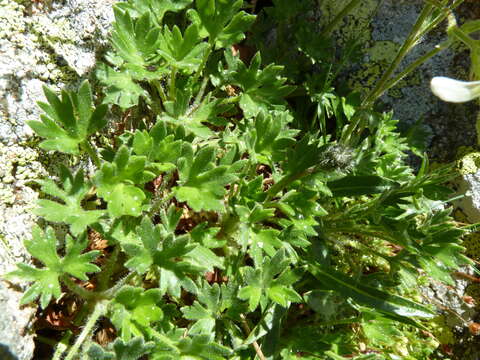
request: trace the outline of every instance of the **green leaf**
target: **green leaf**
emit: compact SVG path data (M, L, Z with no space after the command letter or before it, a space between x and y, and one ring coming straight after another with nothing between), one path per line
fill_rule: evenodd
M299 131L287 128L291 119L288 112L272 112L267 114L261 110L254 122L249 122L249 128L245 135L245 140L249 154L251 155L253 159L261 163L272 165L274 161L283 160L287 149L291 147L296 141L294 137Z
M189 91L185 90L177 93L175 101L167 101L164 103L167 114L161 117L162 121L177 125L182 125L186 130L191 132L196 136L200 138L207 139L212 138L215 134L205 123L216 125L225 123L225 120L220 115L232 110L233 104L222 104L223 99L214 99L210 93L206 95L202 102L195 108L191 108L191 103L194 99Z
M116 328L121 332L121 338L127 341L136 336L143 336L143 328L151 326L154 323L163 319L163 311L158 305L162 303L162 297L163 293L158 289L150 289L145 291L143 288L130 286L126 285L116 295L112 304L112 315L111 319Z
M255 20L255 16L247 14L243 11L239 11L243 3L241 0L196 0L196 10L190 9L188 14L192 22L205 30L209 37L209 42L216 45L217 48L227 48L233 44L241 42L245 37L244 33Z
M147 97L147 94L145 90L133 80L132 76L128 70L116 71L104 64L100 64L95 74L102 84L106 86L104 103L115 104L119 106L123 109L127 109L133 106L137 105L140 97Z
M176 138L175 134L171 134L167 132L166 122L162 121L158 121L154 127L149 132L136 130L133 141L133 150L135 154L146 156L150 163L146 166L153 171L157 172L171 171L175 169L177 162L181 155L183 141Z
M62 165L60 171L60 181L63 186L63 189L58 186L50 179L36 181L41 185L41 191L49 195L59 198L64 204L54 201L43 199L38 201L39 208L35 209L34 213L45 218L46 220L54 222L63 222L70 225L70 229L73 235L78 235L84 231L87 227L97 222L105 213L103 210L95 210L87 211L82 208L82 202L85 197L91 188L90 184L84 182L84 175L82 170L78 171L75 175L71 174L69 170Z
M205 210L223 211L224 207L221 200L223 199L225 192L225 186L234 182L238 178L233 174L231 174L227 166L215 166L215 149L212 147L205 147L199 150L194 156L191 146L179 162L179 171L180 185L173 189L176 198L180 201L184 201L196 211Z
M293 91L295 87L285 85L286 78L280 77L284 67L272 64L267 65L264 69L260 69L261 63L261 56L258 52L252 60L248 69L245 65L238 57L233 55L231 51L225 51L225 58L228 66L227 70L220 69L220 71L226 84L234 85L240 87L242 91L239 104L246 118L254 117L262 110L267 112L285 104L285 97Z
M187 261L182 259L195 248L195 244L190 244L187 236L176 238L173 234L163 230L161 225L154 226L148 218L144 218L140 226L136 227L136 232L140 238L140 243L127 243L123 244L124 250L130 258L125 264L125 266L136 271L140 274L143 274L153 267L159 270L159 288L163 294L167 291L171 296L179 297L182 288L195 293L197 288L189 275L197 275L200 269Z
M124 264L127 268L132 269L143 275L147 272L154 263L154 256L157 251L161 241L166 236L162 231L160 226L155 226L146 218L144 218L141 225L136 228L136 234L140 237L141 244L129 244L131 243L124 244L124 250L131 258Z
M175 360L179 359L186 360L224 360L231 359L233 354L232 350L220 344L213 341L211 335L194 335L184 336L184 329L179 329L174 334L170 333L166 335L155 333L154 335L157 342L157 346L152 354L152 360Z
M301 296L294 290L290 286L290 282L283 281L289 277L289 271L287 268L289 264L289 260L285 256L285 252L282 248L271 258L265 257L262 265L255 269L248 267L243 268L245 278L247 285L241 288L238 294L238 298L249 301L249 311L254 311L258 306L262 298L262 295L266 295L272 301L286 308L289 302L302 302Z
M38 102L39 107L46 113L41 115L41 121L27 121L28 125L41 137L46 138L40 143L40 147L46 150L54 150L71 154L80 154L80 144L87 140L88 136L102 129L106 124L105 116L108 109L107 105L100 105L94 109L91 91L88 81L84 81L79 88L78 92L70 92L63 90L60 98L51 90L46 87L42 88L48 103Z
M275 210L273 209L263 209L258 203L251 210L244 206L238 205L235 206L236 213L239 214L240 222L238 231L237 240L242 247L243 251L245 251L249 248L249 253L257 267L262 264L264 254L271 256L275 255L277 249L281 248L283 244L279 238L280 231L275 229L265 227L261 225L257 224L270 218L273 218Z
M154 18L157 24L161 24L163 18L166 12L179 12L192 3L193 0L129 0L128 2L122 3L118 3L115 5L123 10L128 10L132 16L139 17L143 14L147 12L154 16Z
M175 25L171 30L165 26L162 33L159 35L160 39L159 45L157 51L166 62L170 66L176 69L184 70L188 73L196 72L202 62L203 56L208 46L206 42L201 42L201 38L199 35L197 26L192 23L185 31L183 37L179 28Z
M44 233L37 225L32 229L32 239L24 242L27 250L31 255L42 263L44 267L39 269L26 264L21 263L17 265L18 269L6 275L8 279L14 277L26 281L32 281L34 282L25 293L20 303L25 304L31 302L40 297L40 305L44 310L52 298L57 298L61 295L60 280L61 276L66 275L70 275L82 280L88 280L88 276L85 274L100 271L99 267L90 263L99 255L100 251L92 251L82 254L82 251L88 246L88 241L85 235L75 241L67 234L66 241L65 257L60 258L57 253L57 241L54 230L49 226Z
M426 318L430 318L435 316L435 312L423 305L393 294L356 282L351 278L330 268L328 269L323 269L319 266L310 266L309 270L319 281L330 289L339 292L344 296L348 296L358 303L375 309L379 311L404 317L415 316Z
M295 147L287 150L287 157L284 162L283 167L286 173L290 175L295 175L303 172L309 168L313 166L318 165L319 161L319 155L320 151L318 139L317 139L312 135L308 134L303 137L296 143Z
M107 208L110 215L114 217L118 217L124 215L139 216L142 212L142 204L146 196L143 190L134 185L141 185L155 178L155 174L145 169L146 161L146 156L141 156L131 155L132 151L123 144L115 155L113 162L107 162L103 163L100 169L95 173L94 182L97 187L98 195L106 200L108 204Z
M354 175L344 177L338 180L332 181L327 183L328 188L331 190L334 197L341 197L345 196L349 197L382 193L398 185L397 183L379 176L372 175L370 176L352 176Z
M198 301L195 301L192 306L187 306L180 308L186 319L193 320L197 320L190 330L190 334L211 334L214 329L216 320L222 317L222 314L232 306L235 300L235 287L223 284L220 286L216 283L211 286L207 283L203 282L202 288L199 289L198 296Z
M113 29L111 37L111 43L117 52L126 62L137 66L144 67L156 62L158 58L156 51L161 40L159 39L160 29L151 22L150 16L149 12L144 13L139 19L132 19L128 11L123 11L114 5L115 22L113 24Z
M122 339L118 338L111 344L108 347L111 351L106 350L96 343L93 343L88 350L87 354L91 360L137 360L147 354L149 354L154 346L154 342L146 342L145 344L143 337L136 337L126 342Z

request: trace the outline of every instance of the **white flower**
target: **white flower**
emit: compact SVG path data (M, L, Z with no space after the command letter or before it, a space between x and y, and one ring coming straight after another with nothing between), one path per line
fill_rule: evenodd
M434 94L445 102L460 103L470 101L480 96L480 81L466 82L453 79L445 77L434 77L431 81L431 89Z

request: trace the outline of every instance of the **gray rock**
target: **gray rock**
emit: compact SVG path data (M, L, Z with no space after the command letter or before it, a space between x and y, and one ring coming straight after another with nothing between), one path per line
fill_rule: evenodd
M36 104L39 100L44 101L42 86L46 85L55 89L76 86L82 78L87 77L95 65L97 55L106 45L108 32L113 18L112 1L70 0L63 2L36 2L9 0L0 0L0 219L0 276L13 269L18 262L29 262L30 258L23 246L23 239L30 237L30 230L37 218L31 213L38 195L28 186L32 181L48 175L48 169L57 167L58 158L46 158L44 154L28 144L32 136L32 131L25 123L30 120L37 120L40 112ZM0 359L11 359L27 360L32 358L34 346L33 335L29 331L29 321L36 310L26 307L20 309L19 304L22 293L0 282Z
M433 133L427 139L429 157L440 162L451 161L455 159L457 149L461 146L473 146L476 142L475 124L477 113L477 108L475 102L464 104L446 104L432 94L429 87L431 78L435 76L445 76L467 80L470 66L469 53L463 48L458 46L453 49L445 50L430 59L414 72L381 97L385 110L393 110L395 118L399 120L401 128L407 128L420 119ZM351 87L364 93L374 85L393 58L414 24L425 2L421 0L404 1L392 0L385 0L371 19L371 14L375 12L378 1L372 0L363 0L360 4L337 28L335 34L342 42L351 37L362 39L364 58L364 63L349 69L345 78ZM400 65L399 71L446 39L445 25L442 25L421 40ZM455 11L458 16L459 24L475 18L479 5L466 2ZM323 14L330 18L346 4L347 0L327 1L321 4ZM359 26L363 31L358 31Z
M34 335L30 330L30 323L36 311L35 307L26 307L20 310L18 305L21 297L21 293L12 290L2 281L0 281L0 355L0 359L5 360L27 360L33 358L34 346L33 339Z
M461 177L457 182L458 186L459 186L458 191L459 194L465 194L465 197L458 201L456 205L461 209L467 218L470 223L475 223L480 222L480 171L470 174L466 174Z

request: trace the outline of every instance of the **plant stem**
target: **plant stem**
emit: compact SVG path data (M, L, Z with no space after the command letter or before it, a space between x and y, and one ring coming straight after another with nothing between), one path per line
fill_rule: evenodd
M92 313L89 319L88 319L79 336L76 340L74 344L70 349L67 355L64 360L72 360L75 358L80 347L86 339L90 336L99 317L103 315L106 310L108 304L103 301L101 301L96 303Z
M283 177L280 181L275 184L268 190L266 200L265 198L265 203L267 203L280 191L288 185L293 182L305 176L309 175L313 173L317 170L317 169L316 165L304 171L291 175L287 175Z
M422 27L434 9L434 5L426 5L422 10L416 22L407 38L402 45L395 58L375 86L366 97L362 103L362 106L369 106L379 97L383 94L388 86L388 82L393 73L394 73L404 58L415 45L418 40L418 36L422 33Z
M63 353L67 350L68 346L68 344L72 335L72 331L67 331L65 335L62 338L56 345L55 353L54 354L52 358L52 360L61 360Z
M214 40L213 42L210 38L209 40L208 47L205 51L202 61L193 78L193 83L196 83L200 77L205 67L212 50L214 46Z
M170 100L175 101L176 97L176 81L177 69L174 67L172 70L170 82L169 96Z
M389 82L385 87L383 92L389 91L388 90L396 85L403 79L428 60L442 51L447 49L455 43L452 39L448 39L443 42L435 46L435 48L425 54L406 67L405 69L391 80ZM468 34L475 31L479 31L477 27L472 27L468 32L466 31L463 33ZM453 32L455 36L461 32Z
M127 276L120 280L111 288L103 292L102 295L103 298L110 299L114 297L118 291L136 275L135 272L130 272Z
M444 9L443 13L438 16L420 33L420 37L428 33L429 32L438 25L445 20L445 18L451 14L451 10L452 11L462 3L465 1L463 0L457 0L449 7Z
M240 314L241 321L242 327L243 328L246 335L249 336L251 332L251 330L248 324L246 317L242 314ZM253 341L252 345L253 345L254 348L256 353L260 360L266 360L266 358L261 349L261 348L257 342L258 341Z
M88 140L84 140L81 144L81 146L84 150L90 157L96 167L99 168L101 165L101 161L98 155L96 150L93 147Z
M193 104L189 109L187 113L187 116L191 115L199 106L202 100L209 80L207 76L206 75L203 79L200 89L196 96Z
M98 287L99 291L104 291L106 290L108 286L108 282L110 279L112 274L115 267L119 252L119 247L120 246L116 245L115 246L112 253L110 257L107 261L99 277L98 281L99 285Z
M325 28L321 34L320 37L328 37L342 19L359 4L361 0L351 0L335 17Z
M420 57L404 69L401 73L396 76L389 82L384 91L388 91L388 90L396 85L404 78L429 59L436 55L440 52L450 47L454 43L450 39L445 41L438 45L436 45L434 49Z
M168 100L164 90L163 87L158 80L153 80L152 83L154 85L158 92L163 103L164 103Z
M97 294L97 293L90 291L89 291L78 285L67 275L63 275L61 279L62 281L69 289L71 291L77 295L81 298L85 300L90 300L94 298Z

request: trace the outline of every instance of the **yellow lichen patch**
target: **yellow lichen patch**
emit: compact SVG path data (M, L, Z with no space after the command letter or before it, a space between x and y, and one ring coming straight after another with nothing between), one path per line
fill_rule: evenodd
M480 167L480 152L477 151L470 147L460 147L458 151L457 160L456 164L459 174L463 175L476 173Z
M462 244L465 248L465 255L475 260L480 260L480 233L478 232L474 232L465 236L464 235L463 244Z
M378 64L372 63L368 67L360 69L360 70L350 76L348 82L348 86L355 91L365 92L367 90L373 88L381 74L383 70L382 66Z
M357 42L364 44L369 44L372 37L370 25L372 17L378 4L377 1L371 0L363 0L343 20L339 22L334 30L336 34L336 40L339 46L343 46L350 40L354 40ZM326 24L333 20L338 13L351 1L349 0L340 0L336 1L324 1L320 3L320 8L323 17L327 19L324 24Z
M372 61L385 61L390 62L394 60L395 56L400 46L392 41L376 41L371 48L367 50L368 54L369 54Z

